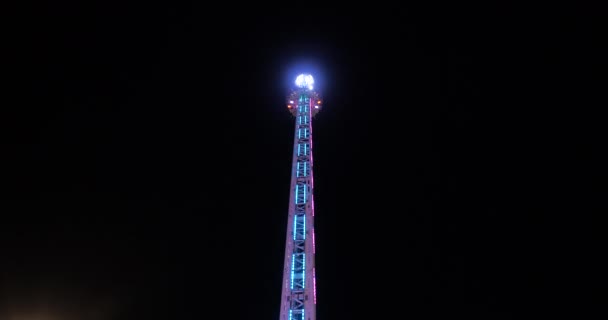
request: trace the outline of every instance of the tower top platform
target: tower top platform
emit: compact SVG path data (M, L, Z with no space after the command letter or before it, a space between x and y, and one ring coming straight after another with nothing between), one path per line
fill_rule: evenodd
M308 106L312 116L319 112L322 107L322 100L317 92L313 90L314 86L314 80L311 74L301 74L296 77L295 82L296 88L288 94L286 103L288 109L295 117L297 114L299 106Z
M296 90L291 92L288 96L286 101L288 110L295 116L297 115L298 109L301 106L306 106L310 109L311 117L315 115L321 110L323 101L322 100L317 92L308 90Z

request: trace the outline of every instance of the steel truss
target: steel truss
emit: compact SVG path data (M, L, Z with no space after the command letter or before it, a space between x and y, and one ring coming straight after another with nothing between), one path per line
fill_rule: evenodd
M312 134L312 118L318 111L320 100L315 91L299 90L292 93L288 98L291 111L295 118L294 154L292 168L292 179L289 209L288 230L286 245L284 271L284 283L281 304L280 320L315 320L316 286L314 271L314 252L312 235L314 210L313 205L313 189Z

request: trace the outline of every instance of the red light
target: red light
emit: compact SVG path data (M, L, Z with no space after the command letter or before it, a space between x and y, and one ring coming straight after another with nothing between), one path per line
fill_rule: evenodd
M292 106L290 105L288 105L288 108L292 108Z
M322 103L321 102L321 100L318 100L318 104Z

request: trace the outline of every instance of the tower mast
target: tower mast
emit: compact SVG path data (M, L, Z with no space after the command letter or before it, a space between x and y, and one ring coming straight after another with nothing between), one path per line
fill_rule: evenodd
M316 320L316 287L314 257L315 252L314 235L313 165L312 130L312 119L321 107L321 100L317 92L313 90L314 81L312 75L302 74L296 78L296 89L289 94L287 102L289 111L295 116L295 127L290 194L284 264L280 316L280 320Z

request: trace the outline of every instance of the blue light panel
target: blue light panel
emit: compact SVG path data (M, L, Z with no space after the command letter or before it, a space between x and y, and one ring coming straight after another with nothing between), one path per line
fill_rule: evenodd
M309 144L305 143L300 143L298 144L298 148L297 155L299 156L308 155L309 148Z
M303 139L309 138L309 131L308 127L298 128L298 138L301 139L305 138Z
M298 204L302 204L306 203L307 199L307 191L306 193L307 186L305 183L301 182L296 184L295 197L295 203Z
M304 313L305 309L291 309L290 312L289 316L289 320L305 320ZM295 312L295 313L292 312L296 311Z
M296 240L305 240L305 216L304 214L294 215L294 222L293 239Z
M309 169L308 162L297 162L296 165L296 177L305 177L309 175Z

